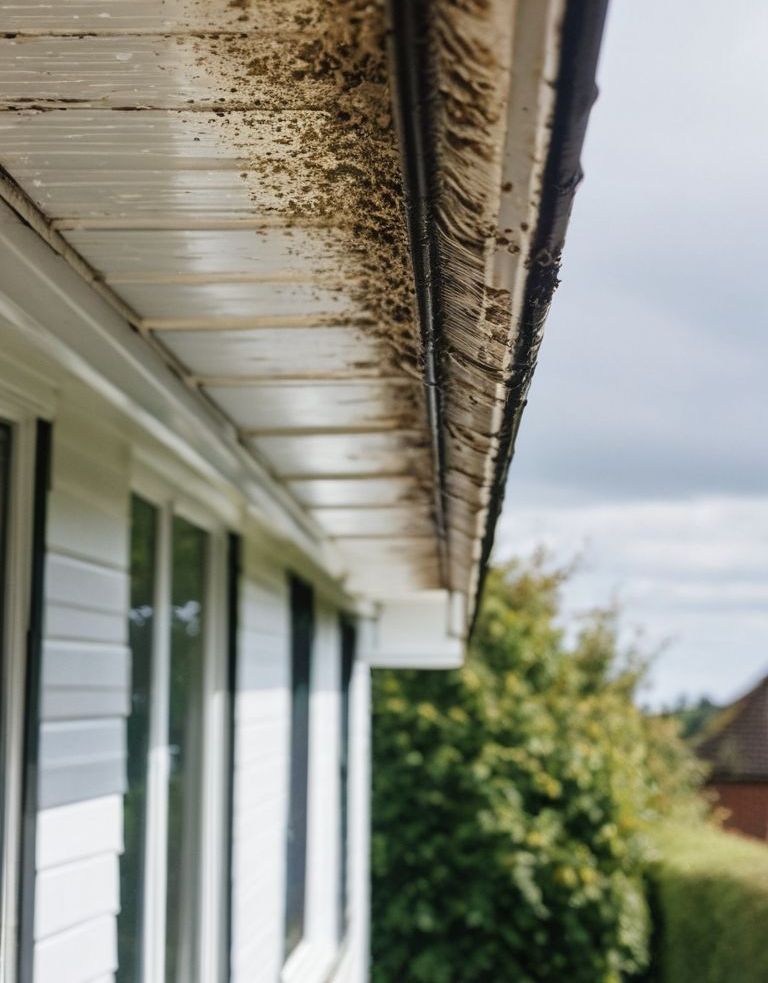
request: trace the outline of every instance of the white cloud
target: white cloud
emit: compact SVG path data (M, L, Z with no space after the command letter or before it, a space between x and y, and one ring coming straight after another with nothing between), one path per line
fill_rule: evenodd
M562 563L578 555L583 559L563 595L567 616L619 600L627 633L642 629L650 649L666 641L668 645L651 670L653 702L669 702L681 694L706 692L717 700L731 699L757 674L768 667L768 498L715 498L507 509L497 534L496 558L502 560L515 555L527 555L542 544Z
M585 159L586 180L577 197L565 257L563 283L556 296L513 464L497 554L528 552L542 542L563 560L584 551L584 565L565 595L570 611L622 598L629 623L645 625L650 640L673 639L653 670L656 701L684 691L729 699L768 666L768 393L765 383L768 347L765 319L764 229L768 223L768 197L764 192L768 128L759 124L768 110L768 70L764 53L768 8L763 0L734 0L727 8L694 0L619 0L611 5L599 79L601 92L588 132Z

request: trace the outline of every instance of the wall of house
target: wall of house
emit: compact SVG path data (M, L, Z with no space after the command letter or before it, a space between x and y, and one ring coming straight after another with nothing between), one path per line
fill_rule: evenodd
M725 828L762 840L768 840L768 782L744 782L722 783L715 782L708 787L716 793L718 805L727 810L728 814L724 822Z
M232 956L232 983L271 983L278 978L283 961L283 906L284 888L290 721L290 629L288 583L282 562L258 531L250 528L244 543L237 697L235 704L236 736L235 764ZM311 676L309 785L305 941L292 964L296 969L289 978L327 980L341 952L338 904L339 852L340 653L339 610L315 584L315 634ZM356 717L350 725L354 762L351 767L350 881L367 879L367 811L360 798L367 799L367 770L369 701L367 668L361 662L351 697ZM360 981L366 979L367 892L351 885L354 895L346 949L355 956L358 975L342 978ZM342 960L338 973L347 972L347 959Z
M130 709L129 676L130 655L127 647L129 451L129 446L64 405L55 420L52 478L48 509L43 662L41 690L35 909L35 983L78 983L82 980L108 979L116 965L115 917L119 907L118 859L122 844L122 794L125 784L125 718Z
M234 709L236 726L233 849L232 976L234 983L277 980L282 959L283 905L274 901L284 897L285 835L287 812L286 782L289 764L289 614L288 581L263 546L252 534L244 540L240 602L241 610L237 677L238 687Z
M127 645L129 593L129 511L138 458L169 457L133 421L100 404L100 397L52 366L49 381L57 391L53 421L53 467L48 509L36 851L34 983L106 983L113 980L117 963L116 922L119 905L119 860L122 849L122 794L125 787L125 719L130 710L130 655ZM313 584L317 603L310 715L310 774L306 940L283 979L290 983L324 983L327 979L359 983L367 976L368 668L361 663L356 668L352 695L350 870L351 921L346 938L340 940L337 907L339 859L339 606L343 601L333 583L292 549L290 556L255 518L237 527L243 538L235 725L231 979L236 983L273 983L281 976L290 704L288 567ZM197 473L179 489L186 493L191 485L205 500L206 480ZM212 502L221 489L209 489Z

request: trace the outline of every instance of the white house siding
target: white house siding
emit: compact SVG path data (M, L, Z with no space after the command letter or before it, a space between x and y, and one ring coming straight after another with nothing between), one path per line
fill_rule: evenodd
M137 460L152 459L158 447L112 410L101 415L99 397L63 373L49 376L59 395L52 407L53 452L46 535L44 634L41 695L33 962L35 983L107 983L114 980L125 774L125 721L130 705L130 656L128 644L130 494ZM289 983L364 983L366 934L368 669L360 663L354 676L351 719L350 926L342 949L338 940L339 802L339 592L293 547L289 552L251 519L243 533L243 574L240 584L238 691L235 706L235 780L231 967L233 983L276 983L282 972L286 831L290 722L290 624L288 574L292 571L314 585L316 604L310 727L310 774L305 958ZM197 476L194 494L204 500L207 483Z
M238 642L238 689L235 701L235 768L233 834L232 961L232 983L276 983L282 959L290 699L290 628L288 583L285 572L271 557L264 542L250 534L244 543L240 592L240 626Z
M370 669L364 660L370 642L371 622L360 621L358 633L358 655L362 656L355 664L351 686L350 726L349 855L348 889L349 893L350 919L344 955L333 978L333 983L364 983L369 977L369 945L370 883L369 864L370 842L370 740L371 718L370 689Z
M340 638L338 610L318 597L315 606L315 634L311 682L308 823L306 916L305 938L321 952L325 949L332 957L339 935L338 902L339 895L340 747Z
M45 597L45 625L42 672L36 865L34 983L76 983L111 978L116 965L116 915L119 904L118 862L122 844L122 795L125 785L125 750L124 719L129 710L129 653L127 645L129 494L129 448L90 419L65 407L54 421L52 482L48 510Z
M251 535L245 540L240 600L238 687L235 704L235 780L233 870L232 983L274 983L280 976L283 957L285 860L288 793L290 718L290 624L288 570L263 539ZM304 950L297 979L304 983L325 983L331 973L339 950L338 890L339 860L340 643L339 609L316 588L314 641L311 674L307 871ZM368 712L367 666L359 665L354 677L350 726L352 748L350 810L350 899L353 912L344 956L333 979L362 983L367 978L366 943L367 880Z

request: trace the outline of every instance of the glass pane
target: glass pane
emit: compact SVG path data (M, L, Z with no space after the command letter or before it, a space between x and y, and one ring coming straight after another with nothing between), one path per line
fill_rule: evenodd
M157 525L157 509L135 496L132 500L131 531L129 639L131 655L131 711L127 723L127 789L124 799L124 851L120 860L120 913L118 919L118 958L117 983L140 983L142 976L141 950L142 942L144 870L150 707L154 614Z
M294 577L291 582L292 701L291 719L290 775L287 856L285 947L286 955L291 953L303 936L304 926L307 821L310 670L313 630L313 594L311 588Z
M166 983L188 983L197 978L197 908L199 900L199 877L201 810L203 665L204 649L204 601L206 574L207 534L179 517L173 519L171 589L172 595L169 718L169 747L170 765L168 801L166 948Z

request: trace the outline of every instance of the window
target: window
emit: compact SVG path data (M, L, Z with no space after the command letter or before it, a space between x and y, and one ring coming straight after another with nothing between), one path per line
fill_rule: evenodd
M132 502L129 637L132 659L131 682L131 712L127 724L127 788L124 800L124 851L120 865L121 909L118 918L118 958L117 983L139 983L163 979L168 983L194 983L199 977L201 878L203 847L203 783L207 768L204 761L206 629L210 534L187 520L134 495ZM225 660L226 652L211 652Z
M196 940L198 936L199 868L201 829L203 746L202 736L204 632L207 537L204 531L177 516L173 521L171 572L172 582L172 599L168 738L169 760L167 847L166 938L166 983L186 983L197 978Z
M341 646L340 651L340 773L339 831L340 835L339 855L340 859L339 882L339 929L342 938L348 926L348 889L349 867L348 863L349 843L349 809L350 691L356 648L356 626L347 618L342 616L340 623Z
M131 515L129 640L131 652L131 711L127 723L127 788L124 799L124 850L120 863L120 912L118 920L118 983L139 983L142 979L143 904L146 839L150 706L155 614L158 510L140 498L134 496Z
M285 956L292 952L303 938L306 878L309 728L311 660L314 628L314 599L311 587L296 577L292 577L290 583L291 641L291 727L286 882Z

